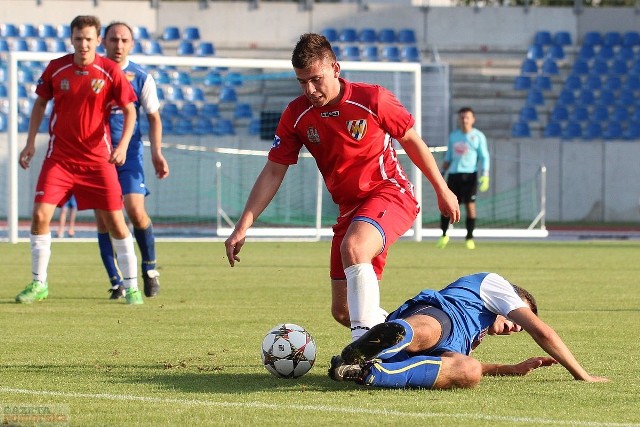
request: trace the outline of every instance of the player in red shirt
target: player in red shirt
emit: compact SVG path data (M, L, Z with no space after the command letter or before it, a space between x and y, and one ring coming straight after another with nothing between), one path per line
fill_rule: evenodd
M419 211L419 204L413 193L413 187L397 158L391 138L398 141L413 162L424 174L434 187L441 213L457 223L461 217L457 198L448 188L428 147L413 128L414 119L389 90L379 86L362 83L352 83L340 78L340 66L328 40L319 34L303 34L293 52L292 64L303 93L289 104L281 117L267 163L255 183L242 214L229 238L225 242L227 256L231 267L239 260L238 255L245 241L246 231L269 204L283 180L289 166L296 163L300 149L304 146L313 156L335 203L339 206L339 216L333 228L334 234L331 251L332 315L340 323L351 328L352 339L356 339L373 326L384 321L387 313L380 307L379 280L382 276L389 246L410 229Z
M115 167L125 162L127 148L133 131L136 118L134 103L136 96L120 67L114 62L95 54L100 40L101 23L95 16L77 16L71 23L71 40L75 52L51 61L39 79L36 91L37 97L33 107L26 144L20 155L19 162L23 169L28 168L35 152L35 138L49 100L54 101L49 127L50 139L36 188L31 229L32 281L16 298L16 302L29 303L45 299L48 295L47 270L51 252L51 240L50 223L57 206L63 205L72 193L76 198L79 210L95 209L96 213L108 226L127 290L126 302L130 304L142 304L142 299L137 283L137 262L133 241L122 212L122 195ZM116 150L112 148L108 125L108 119L113 103L121 107L125 117L125 129Z

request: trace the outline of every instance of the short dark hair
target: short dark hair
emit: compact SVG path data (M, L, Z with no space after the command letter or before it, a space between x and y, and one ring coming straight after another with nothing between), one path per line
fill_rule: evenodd
M336 56L329 41L322 35L314 33L305 33L300 38L293 51L291 60L294 68L299 69L309 68L315 61L328 59L335 63L336 59Z
M96 28L96 32L99 37L101 33L101 25L100 20L96 16L88 15L80 15L75 17L72 21L70 25L72 33L74 29L83 29L87 27L91 27L92 26Z
M125 22L117 21L113 21L105 28L104 35L106 37L110 29L115 26L120 25L124 26L129 30L131 35L131 39L133 40L134 36L132 28L126 23Z
M521 299L527 303L534 314L537 315L538 313L538 309L536 301L533 295L524 289L516 285L512 284L512 286L516 293Z
M460 115L469 112L473 115L475 116L475 114L472 108L470 107L463 107L458 110L458 115Z

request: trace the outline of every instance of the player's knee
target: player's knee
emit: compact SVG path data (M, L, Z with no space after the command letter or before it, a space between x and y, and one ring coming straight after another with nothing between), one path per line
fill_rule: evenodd
M461 388L472 388L478 385L482 377L482 367L480 362L470 357L465 357L457 361L457 370L458 374L455 379L454 383L454 387Z

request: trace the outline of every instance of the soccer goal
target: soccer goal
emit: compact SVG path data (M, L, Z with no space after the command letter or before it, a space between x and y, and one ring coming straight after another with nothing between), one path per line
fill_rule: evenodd
M163 152L171 168L170 178L160 181L155 179L148 151L145 158L148 186L151 192L146 204L159 238L223 238L229 234L241 213L253 183L264 164L280 114L289 102L300 93L289 60L144 55L130 57L133 61L146 66L156 79L163 104L161 112L164 127ZM28 238L28 226L36 182L48 138L46 133L38 134L36 155L28 171L18 169L17 157L25 138L17 129L28 117L28 101L19 97L19 73L31 69L36 80L47 62L60 55L31 52L13 52L8 55L9 98L8 143L0 152L0 159L8 164L5 184L0 183L6 203L0 204L0 228L5 228L7 240L13 242ZM291 167L276 197L251 230L249 235L283 239L319 239L330 235L337 213L313 160L306 152L302 152L298 164ZM403 62L346 62L341 62L343 76L352 81L365 81L382 85L391 90L416 118L416 129L438 133L427 136L438 145L443 145L448 129L443 123L448 123L448 68L442 64L425 65ZM502 232L544 231L544 189L540 175L532 174L530 182L518 181L516 188L493 194L486 201L492 222L479 227L501 227ZM437 229L437 202L428 182L397 146L399 156L416 187L423 209L408 237L417 240ZM78 220L93 230L93 211L79 212ZM445 147L433 147L432 151L440 163ZM515 195L528 201L513 202ZM430 96L423 96L426 87Z

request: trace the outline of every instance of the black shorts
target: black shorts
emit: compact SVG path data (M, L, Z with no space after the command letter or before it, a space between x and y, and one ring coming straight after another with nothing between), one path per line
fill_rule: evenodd
M434 306L422 304L414 304L409 310L402 314L400 318L405 319L414 315L426 315L434 318L441 324L441 335L437 343L429 349L424 350L419 353L424 354L429 354L430 349L436 348L451 334L452 326L449 316L442 310Z
M464 203L475 202L478 184L477 173L449 173L447 183L449 188L457 197L459 203Z

